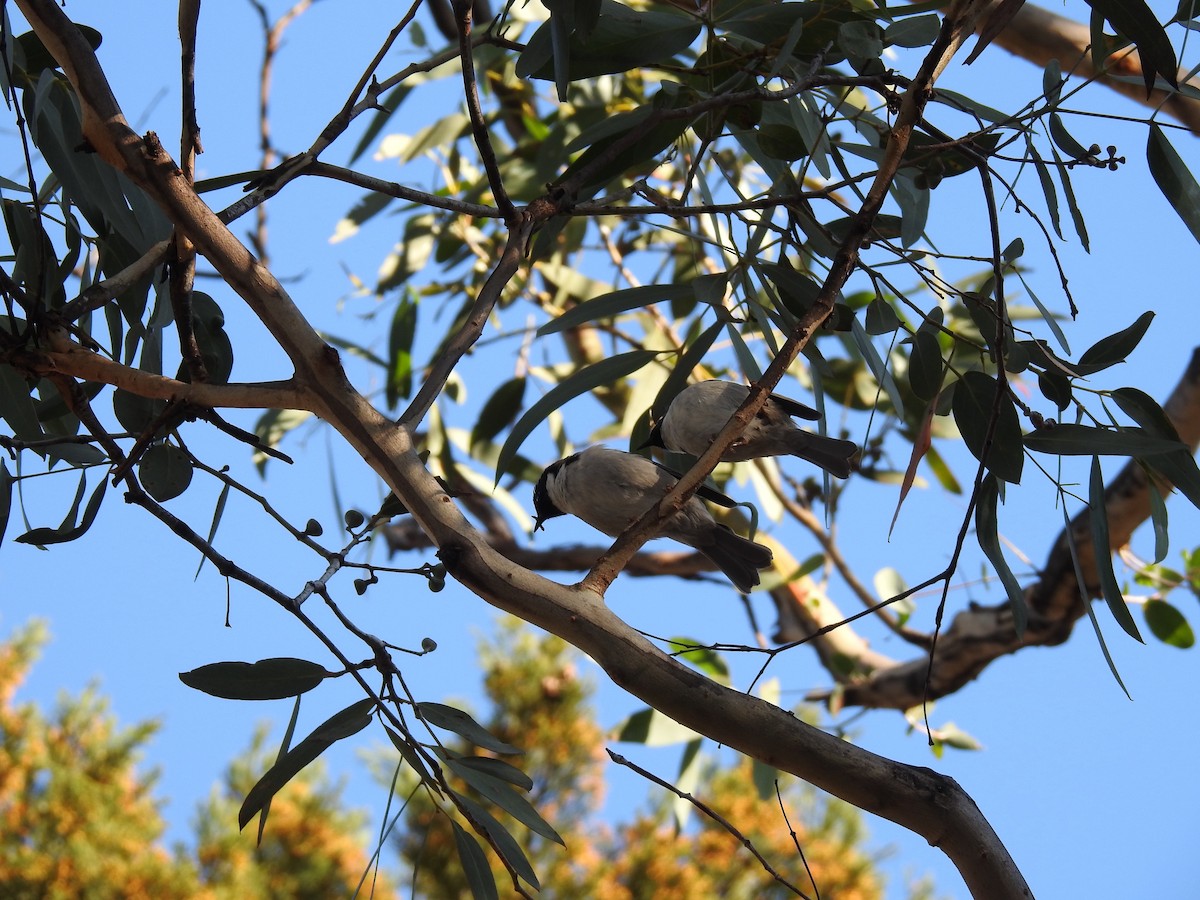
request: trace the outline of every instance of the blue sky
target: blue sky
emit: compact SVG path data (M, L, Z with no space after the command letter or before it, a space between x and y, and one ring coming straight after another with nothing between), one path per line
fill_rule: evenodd
M952 721L984 743L982 753L949 752L937 761L898 714L877 711L860 720L856 740L874 751L956 777L989 818L1039 897L1189 896L1200 793L1194 762L1200 731L1189 689L1200 673L1200 654L1126 640L1103 610L1097 612L1133 703L1114 684L1086 622L1064 647L1029 650L994 664L974 683L936 705L934 724ZM162 719L147 761L161 766L174 838L258 722L270 719L280 734L288 708L218 701L184 687L175 674L215 660L294 655L330 662L310 636L266 600L236 587L232 593L232 628L224 627L226 585L209 567L193 582L198 556L113 493L87 539L44 552L14 543L16 519L0 552L0 635L36 615L50 620L54 640L21 697L45 703L98 679L122 720ZM1194 344L1197 246L1144 172L1144 127L1078 124L1078 139L1116 145L1130 162L1117 173L1090 172L1075 179L1092 230L1090 257L1072 239L1061 249L1082 314L1067 332L1075 353L1153 307L1159 314L1137 354L1103 386L1136 385L1162 400L1181 373ZM398 219L380 217L353 240L329 245L335 222L358 198L358 191L307 179L271 202L273 268L319 327L345 334L376 301L354 296L342 265L368 281L396 239ZM276 68L273 133L279 147L306 148L340 103L396 12L389 6L361 3L317 3L290 29ZM455 584L433 596L419 582L395 580L346 603L362 626L408 647L432 636L440 650L404 668L418 699L478 698L471 664L477 635L488 630L496 612ZM203 9L198 75L204 156L198 162L200 178L256 166L257 23L249 4L226 4ZM100 59L134 128L155 130L173 147L177 130L175 10L155 3L73 2L69 12L105 34ZM871 483L856 488L841 516L850 561L868 574L889 565L914 584L944 566L962 508L929 490L910 497L891 541L887 538L896 487ZM609 595L613 609L647 632L751 643L745 618L728 589L622 579ZM317 516L331 535L338 526L327 477L331 459L343 503L369 509L379 501L378 487L358 460L316 431L286 445L300 465L269 465L265 489L295 521ZM276 539L249 507L230 505L218 539L264 576L295 592L324 566ZM952 64L941 85L997 105L1037 93L1041 73L993 48L971 67ZM942 896L965 896L958 874L938 850L883 820L868 820L873 846L895 848L885 867L893 879L932 871ZM1062 521L1049 490L1031 483L1009 493L1001 530L1039 564ZM791 652L771 666L790 703L827 680L804 652ZM193 429L193 445L258 485L241 444ZM1169 504L1174 541L1170 562L1200 542L1200 514L1177 496ZM282 377L281 361L252 342L239 350L235 379ZM599 683L600 721L611 726L640 706L587 666ZM172 507L205 527L218 488L198 483ZM626 771L610 767L612 812L642 801L646 788ZM348 685L326 689L305 708L309 728L356 697ZM622 752L666 778L675 773L678 749L623 748ZM1026 231L1040 298L1061 309L1056 277ZM359 771L349 780L351 801L381 811L384 796ZM210 283L235 332L253 327L230 293ZM1140 117L1145 111L1096 89L1081 102ZM395 127L411 131L445 109L413 106ZM62 501L29 504L39 524L57 524ZM996 593L980 586L953 594L951 603L995 602ZM734 658L734 684L747 686L758 663ZM962 187L963 222L975 220L979 201ZM336 770L355 772L352 747L331 757ZM48 502L69 488L38 483L30 492ZM550 538L592 537L556 520ZM1171 135L1186 160L1200 159L1188 136ZM937 600L924 597L916 614L927 625ZM876 648L901 657L907 652L879 634ZM343 68L313 64L326 57L357 60ZM381 163L372 172L388 178L408 177ZM768 602L757 599L759 621L773 621ZM964 578L980 571L977 553L964 565ZM1199 623L1191 598L1177 596L1180 606ZM1140 535L1134 549L1149 557L1150 539ZM1064 12L1087 18L1081 3L1070 2ZM343 163L352 142L326 159ZM801 559L816 549L795 547Z

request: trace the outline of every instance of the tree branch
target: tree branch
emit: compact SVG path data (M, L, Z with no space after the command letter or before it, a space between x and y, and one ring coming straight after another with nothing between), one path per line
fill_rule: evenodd
M85 136L106 161L122 170L152 196L256 314L295 364L297 381L322 415L383 479L439 548L439 556L453 577L484 600L570 641L602 666L615 683L682 724L775 767L788 771L864 810L883 816L919 833L950 856L976 898L1030 897L1030 892L1014 862L980 811L955 781L930 770L891 761L803 723L787 710L717 684L665 655L610 611L597 591L555 584L502 558L469 523L418 457L411 432L380 413L347 382L336 354L317 335L280 285L199 199L156 140L142 140L128 127L91 49L53 0L17 0L19 7L74 84L83 111ZM949 16L941 37L911 92L887 155L893 172L936 72L945 65L977 10L970 0ZM852 267L857 250L849 248L840 256L817 311L790 344L792 354L831 307L833 289ZM857 238L866 233L888 183L883 176L855 228ZM740 415L748 417L765 398L769 382L763 380ZM702 478L699 465L683 483L693 489ZM737 426L737 415L721 436L728 444Z
M1017 639L1008 602L992 606L974 606L958 613L939 639L930 665L927 655L890 668L878 670L859 683L844 687L842 703L867 707L905 709L918 705L924 696L934 699L956 692L983 672L995 660L1029 646L1049 646L1063 643L1071 635L1074 625L1085 613L1084 596L1091 600L1101 597L1089 512L1086 508L1071 521L1071 530L1087 584L1079 586L1065 529L1056 540L1038 579L1023 591L1030 618L1023 641ZM1104 494L1109 528L1109 554L1128 544L1135 529L1150 517L1150 486L1146 471L1137 461L1130 461L1109 484ZM1200 349L1196 349L1178 385L1163 408L1192 453L1200 446ZM1165 494L1171 485L1156 475L1159 489ZM811 694L808 699L828 699L829 691Z

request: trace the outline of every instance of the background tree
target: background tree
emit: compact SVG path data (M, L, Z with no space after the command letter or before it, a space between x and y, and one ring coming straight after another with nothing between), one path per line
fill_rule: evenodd
M30 527L17 540L40 546L80 537L95 521L109 481L202 553L219 574L270 597L328 647L340 669L298 660L192 670L187 683L227 698L297 697L340 675L369 694L300 740L249 794L240 816L246 822L302 764L379 716L441 811L488 842L514 878L532 884L524 860L445 778L447 730L494 750L496 739L451 710L418 701L406 688L394 646L364 630L343 610L341 570L354 567L360 596L391 574L421 577L435 594L452 581L581 647L619 684L673 720L916 830L946 850L976 894L1021 895L1028 889L983 817L953 782L854 748L771 705L682 666L614 615L601 601L619 570L700 577L699 560L637 551L648 535L709 473L732 492L749 484L765 519L787 520L817 539L823 553L807 560L789 552L796 531L773 530L776 569L765 586L779 609L781 650L760 648L768 664L804 643L827 669L831 728L846 705L907 708L955 691L1003 654L1067 637L1100 597L1125 631L1141 637L1111 567L1111 554L1148 517L1156 527L1155 562L1167 554L1164 496L1172 484L1196 501L1194 376L1190 369L1164 410L1143 391L1103 381L1139 344L1153 316L1132 309L1120 328L1077 355L1023 262L1033 239L1046 248L1067 311L1076 311L1051 235L1089 241L1073 182L1121 167L1124 157L1071 137L1072 59L1058 62L1009 114L933 85L968 36L980 29L972 60L1007 23L1015 7L957 3L943 17L827 5L724 3L687 11L582 3L535 13L507 8L489 30L472 32L469 8L454 6L457 46L431 50L415 20L405 15L312 147L273 170L216 179L203 189L248 181L253 190L216 217L191 189L198 135L191 79L197 5L182 4L184 142L178 169L153 133L139 139L127 126L83 33L48 3L18 3L36 33L8 45L10 92L40 158L27 166L27 200L4 207L12 251L3 394L10 450L83 471L60 527ZM533 551L513 534L528 523L511 490L537 478L529 437L549 421L549 459L588 438L626 436L634 447L686 378L742 374L756 385L747 404L666 500L610 549ZM375 290L390 315L386 343L321 336L275 278L223 225L293 185L301 174L348 182L372 191L347 217L346 235L396 197L413 206ZM317 519L300 526L184 439L198 419L270 456L310 414L332 426L394 493L376 515L347 512L342 546L327 546ZM913 589L884 577L881 604L849 562L836 528L853 488L901 482L888 504L899 517L919 465L968 504L946 539L946 567ZM846 486L802 482L783 465L714 466L721 450L786 374L864 445L863 467ZM407 165L431 157L432 170L408 169L427 193L318 160L356 118L372 112L351 164L393 119L458 67L463 107L381 145L381 155ZM217 537L229 499L255 504L319 562L310 582L292 594L228 556ZM1123 40L1102 35L1104 17L1137 48L1143 90L1187 97L1171 35L1187 33L1188 9L1163 28L1146 8L1096 6L1094 67L1127 62ZM1000 539L1001 510L1026 492L1035 467L1059 509L1085 484L1086 503L1030 585L1017 582ZM236 338L217 299L192 289L197 250L269 332L277 352L255 354L248 380L229 384ZM1193 233L1195 183L1157 121L1146 121L1148 168ZM1007 601L961 608L938 636L971 529ZM911 662L879 654L830 596L833 572L887 635L913 646ZM213 513L192 524L167 509L200 472L220 486ZM482 407L455 408L476 378L498 379L480 351L509 346L517 363ZM388 519L412 516L387 532L391 546L423 556L406 569L381 566L357 552ZM1145 622L1157 636L1184 645L1191 635L1179 611L1156 597ZM382 374L382 413L350 385L358 357ZM917 626L905 598L930 585L941 593L934 617ZM491 882L469 836L459 844L473 889L487 894ZM385 53L403 36L424 58L384 77ZM497 789L506 811L552 830L508 784ZM983 237L965 234L956 200L969 182ZM528 569L589 569L580 585L563 588ZM251 435L216 410L269 408ZM600 402L581 429L564 405L589 391ZM1131 458L1106 489L1100 456ZM947 460L948 440L960 434L973 459ZM416 335L440 327L423 370ZM3 490L24 492L28 476L3 468ZM710 643L686 637L659 643L675 653ZM179 346L178 365L163 366L164 336ZM112 469L88 493L87 468ZM1028 293L1028 311L1009 302L1015 290ZM555 386L526 404L530 384Z
M236 805L228 796L244 794L265 759L256 749L231 765L227 783L199 813L191 846L168 848L160 841L166 827L153 792L157 776L141 770L141 756L156 726L152 721L121 729L98 690L63 698L50 716L31 703L16 703L15 696L48 636L44 624L33 622L0 644L0 745L3 755L0 809L4 824L0 841L0 892L11 898L213 898L326 897L352 894L367 866L362 817L342 809L339 794L316 768L308 769L275 799L271 831L259 846L252 830L240 833L235 828ZM393 896L386 877L376 885L375 897Z

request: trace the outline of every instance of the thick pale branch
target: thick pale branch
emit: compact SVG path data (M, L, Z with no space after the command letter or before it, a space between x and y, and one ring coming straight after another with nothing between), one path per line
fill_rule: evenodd
M931 668L926 655L874 673L861 683L846 686L841 699L848 705L903 709L956 692L979 675L991 662L1029 646L1061 644L1070 636L1076 622L1085 614L1083 597L1100 598L1100 589L1088 509L1073 518L1071 528L1087 584L1080 590L1065 531L1058 536L1037 581L1023 591L1030 618L1023 642L1017 639L1008 603L985 607L974 606L957 614L939 639ZM1108 485L1105 496L1110 545L1105 552L1115 552L1130 541L1134 531L1150 517L1150 485L1145 469L1137 462L1129 462ZM1200 443L1200 350L1196 351L1164 408L1185 443L1195 452ZM1158 488L1165 494L1170 485L1160 478ZM928 688L924 687L927 671L930 677ZM811 697L822 700L825 693Z

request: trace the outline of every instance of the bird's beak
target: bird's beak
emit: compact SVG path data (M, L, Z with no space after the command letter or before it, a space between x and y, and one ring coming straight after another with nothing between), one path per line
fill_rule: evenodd
M636 448L639 451L657 447L665 447L661 434L661 423L655 423L645 441Z

